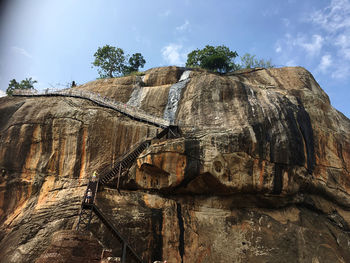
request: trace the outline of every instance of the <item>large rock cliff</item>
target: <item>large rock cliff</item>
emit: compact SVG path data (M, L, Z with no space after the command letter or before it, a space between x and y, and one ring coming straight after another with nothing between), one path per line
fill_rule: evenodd
M174 262L350 262L350 177L350 121L330 105L329 99L308 71L302 68L256 69L221 75L199 70L188 71L182 68L169 67L147 70L145 75L95 81L76 87L76 90L91 91L162 118L180 127L181 135L171 139L154 140L122 178L119 192L113 184L100 189L97 196L98 205L147 263L162 259ZM141 123L111 109L102 107L88 100L68 97L0 97L0 262L43 262L55 242L55 232L75 228L81 202L89 176L96 170L111 164L131 147L145 138L154 137L161 130L150 124ZM96 218L92 221L91 230L102 246L113 249L114 255L120 253L120 246Z

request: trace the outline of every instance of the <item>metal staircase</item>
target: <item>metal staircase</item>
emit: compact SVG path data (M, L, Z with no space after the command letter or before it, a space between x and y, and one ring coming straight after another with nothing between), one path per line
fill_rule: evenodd
M103 175L100 179L100 184L105 184L113 178L118 177L118 181L117 188L119 188L120 177L123 171L129 168L134 163L136 159L141 153L143 151L150 145L151 141L152 140L145 140L132 149L130 150L120 158L115 163L112 168L107 167L103 169L98 173Z
M93 180L89 180L84 196L81 207L81 210L79 216L79 220L77 226L77 230L88 230L91 222L92 216L92 210L93 212L92 205L95 203L96 195L98 188L99 181L98 180L94 181ZM91 193L91 198L88 198L88 193L90 189Z
M122 245L122 252L121 261L122 263L126 262L126 259L127 255L132 256L130 257L137 261L135 262L143 262L142 260L128 243L126 239L121 235L117 229L110 221L95 204L91 205L93 211L97 216L111 232L113 236L117 238Z
M142 262L142 260L130 246L127 242L125 238L121 235L117 229L95 204L95 200L99 185L104 185L114 178L118 178L117 188L119 186L120 178L122 173L126 170L130 168L137 158L145 149L151 145L152 139L146 139L132 148L124 154L116 161L112 167L108 166L101 169L100 172L101 175L99 180L89 180L84 196L81 207L77 229L82 231L88 230L94 213L121 243L123 248L122 253L121 262L125 263L127 253L137 262ZM153 139L159 139L165 136L174 137L178 130L176 126L171 126L162 130L162 132L156 135Z
M126 153L119 157L112 167L111 166L107 166L101 169L98 173L102 175L100 178L100 184L105 184L112 179L118 177L117 189L119 187L119 183L121 174L131 166L142 152L151 145L152 140L155 139L159 139L167 135L170 136L175 133L171 131L174 129L172 127L168 127L164 129L152 139L146 139L141 142L133 147Z

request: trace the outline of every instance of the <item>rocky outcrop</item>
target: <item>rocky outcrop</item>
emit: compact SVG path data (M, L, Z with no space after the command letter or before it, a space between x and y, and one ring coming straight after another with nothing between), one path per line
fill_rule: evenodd
M85 234L77 231L66 230L64 231L59 231L53 234L50 244L44 252L34 263L54 263L69 262L84 263L88 262L95 263L100 263L103 251L102 247L95 238L90 235Z
M191 71L181 92L181 98L176 105L175 123L179 125L182 134L179 138L153 140L152 145L143 152L121 181L121 191L114 190L112 185L101 190L97 197L97 205L113 222L147 263L161 259L173 262L350 262L349 244L350 202L349 194L350 158L350 120L330 106L329 99L308 71L302 68L281 68L248 70L222 75L199 70ZM110 109L100 107L87 100L61 97L19 98L0 98L0 167L2 174L0 189L0 254L5 262L33 262L50 250L49 241L55 231L74 228L88 177L92 172L112 163L133 145L147 137L154 137L160 129L130 119ZM135 76L91 82L75 88L97 92L162 118L167 107L171 86L179 81L185 69L169 67L147 70L144 76ZM112 249L112 255L120 255L121 246L95 218L90 229L104 246Z

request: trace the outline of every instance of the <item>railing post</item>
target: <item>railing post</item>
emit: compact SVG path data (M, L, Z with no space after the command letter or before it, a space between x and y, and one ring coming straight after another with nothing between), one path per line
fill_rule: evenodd
M125 263L126 261L125 262L126 258L126 242L123 242L123 249L121 263Z
M118 176L117 187L118 191L119 189L119 187L120 179L122 166L120 161L119 170Z

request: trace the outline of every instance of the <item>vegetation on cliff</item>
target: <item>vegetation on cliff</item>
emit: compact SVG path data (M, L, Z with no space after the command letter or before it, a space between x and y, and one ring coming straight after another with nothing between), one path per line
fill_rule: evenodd
M101 78L112 78L117 76L129 74L132 72L138 71L138 69L143 67L146 62L144 58L141 53L135 53L130 56L125 54L123 49L107 45L98 48L94 55L95 59L92 64L98 68L98 72Z
M235 65L234 60L238 55L236 51L232 51L227 47L223 45L214 47L214 46L207 45L202 49L197 49L189 53L187 58L186 67L199 67L211 70L216 72L225 73L233 70L238 69L236 63Z
M247 53L240 57L241 61L241 68L254 68L258 67L267 68L273 68L274 66L272 63L271 59L267 60L263 59L260 59L256 58L256 55L252 55L252 54Z
M8 88L7 88L6 93L9 97L10 96L12 95L14 90L17 89L23 90L34 89L34 84L38 82L36 80L32 80L31 76L30 78L23 79L21 82L17 82L16 79L12 79L9 84Z
M214 47L214 46L207 45L202 49L198 49L194 50L187 55L186 67L198 67L210 70L216 72L225 73L241 69L261 67L266 68L270 68L274 67L271 60L259 59L254 55L247 53L241 57L240 56L241 63L235 63L234 59L239 56L236 51L232 51L227 47L223 45Z

